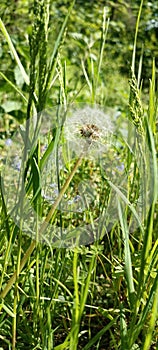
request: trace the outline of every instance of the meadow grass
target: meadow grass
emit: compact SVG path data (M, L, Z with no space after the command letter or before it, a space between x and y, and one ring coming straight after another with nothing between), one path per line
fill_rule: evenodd
M0 284L1 291L0 316L0 349L38 349L57 350L68 349L72 350L79 349L156 350L157 338L158 292L158 243L156 226L158 185L156 120L157 104L155 81L155 65L153 59L153 64L149 92L148 111L143 104L141 97L142 92L140 70L137 79L135 69L135 56L140 15L143 2L141 4L136 27L131 76L129 83L130 92L129 99L129 114L126 125L128 133L127 142L118 138L121 145L117 150L122 158L127 176L127 187L125 191L107 175L108 169L102 168L99 162L85 158L83 153L72 160L69 149L65 155L65 170L60 172L59 165L59 147L65 142L62 130L71 104L76 103L75 98L69 102L66 80L66 64L62 68L60 47L63 43L66 27L73 4L69 10L58 36L51 56L47 51L48 44L49 2L35 1L34 10L35 14L30 37L30 71L28 76L24 68L2 21L0 27L28 87L27 93L21 92L2 72L1 75L25 101L27 112L24 128L21 132L23 143L23 154L22 165L25 176L20 190L21 195L17 210L22 214L18 223L14 221L7 205L4 174L2 168L0 207L1 205L0 258L1 273ZM76 195L75 190L79 179L90 181L96 188L98 203L94 198L87 204L86 217L94 235L96 222L99 216L100 222L98 226L100 233L99 239L81 245L77 240L73 244L77 226L82 223L83 216L70 214L69 216L59 208L66 192ZM56 126L53 131L52 136L48 135L47 149L42 154L41 149L40 129L42 121L42 111L47 108L47 98L57 78L59 82L59 100L62 110L61 116L59 107L56 111ZM87 67L82 62L82 68L89 91L92 104L96 103L104 50L109 22L106 17L104 8L100 50L96 65L89 56ZM42 173L54 149L56 153L55 163L57 176L58 194L54 203L45 203L42 196ZM61 235L67 225L71 227L69 240L73 245L60 247L58 240L52 243L46 240L39 239L46 234L48 224L61 226ZM116 194L116 206L119 220L114 221L107 232L104 228L104 213L107 208L107 202L112 203L111 198L112 193ZM27 209L26 194L36 214L33 227L30 219L27 215L28 225L34 228L35 234L32 239L28 233L23 231L25 218L24 213ZM143 217L141 221L136 205L139 194L143 168L145 172L144 177L142 198L143 208ZM146 206L146 194L152 183L150 206ZM138 165L135 150L141 154L142 167ZM134 125L134 146L131 152L131 143L133 139L130 125ZM131 230L132 219L136 224L135 229ZM38 225L40 216L43 220L42 225ZM32 137L32 119L35 126Z

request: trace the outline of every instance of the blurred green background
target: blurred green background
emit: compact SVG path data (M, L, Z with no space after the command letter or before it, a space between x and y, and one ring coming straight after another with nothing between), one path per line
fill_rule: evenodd
M83 70L83 65L90 76L94 74L97 63L100 43L103 19L103 9L105 6L106 20L106 25L108 29L98 90L96 92L97 103L102 104L108 107L114 107L118 110L125 111L128 103L128 80L130 71L135 31L135 26L140 4L139 0L123 1L95 1L89 0L87 1L77 0L71 13L63 43L60 48L60 56L62 67L66 63L67 79L67 93L70 102L77 94L77 102L91 102L90 92L87 88L86 80ZM141 73L144 98L148 92L149 82L151 75L153 57L155 57L156 67L157 70L158 46L157 47L158 32L158 2L153 0L151 1L144 1L138 35L136 58L136 73L138 70L140 58L143 60ZM5 25L22 62L27 72L29 71L29 47L28 36L31 30L33 1L22 0L16 1L1 1L0 15ZM0 99L1 103L0 112L0 132L11 130L15 121L12 117L21 122L26 114L26 106L20 95L15 97L15 93L11 86L0 76ZM1 72L27 95L27 87L21 75L14 59L10 53L4 36L0 32L0 48ZM51 53L63 21L72 2L67 0L63 1L58 0L56 1L50 1L51 6L50 17L49 42L49 48ZM48 105L52 106L58 104L58 90L60 83L57 79L49 96Z

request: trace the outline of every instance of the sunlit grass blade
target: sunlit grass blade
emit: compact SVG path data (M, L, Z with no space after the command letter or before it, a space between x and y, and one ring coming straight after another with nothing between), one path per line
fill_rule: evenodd
M156 277L157 278L155 278L150 292L142 311L141 311L138 322L136 322L135 326L130 329L130 336L128 333L129 339L129 345L130 347L135 343L139 336L142 329L144 329L144 326L147 322L148 324L148 317L150 317L150 320L152 327L149 332L149 336L147 344L149 344L149 340L151 339L151 331L152 333L155 325L158 310L154 308L157 307L158 286L158 273ZM153 317L152 319L151 311L152 309L154 313ZM155 300L156 297L156 302Z
M156 133L156 118L157 106L155 86L156 76L155 59L153 59L152 72L152 79L150 81L149 98L149 109L148 113L149 117L149 122L151 129L154 134Z
M133 214L135 218L136 219L141 232L143 235L144 229L142 223L139 216L138 215L136 209L135 209L133 204L131 204L127 197L124 194L117 186L108 179L106 179L109 184L111 187L116 193L116 194L120 200L122 200L123 203L129 207L129 208Z
M135 34L134 43L133 51L132 60L132 70L135 74L135 68L136 52L137 40L139 27L141 14L142 13L142 9L144 1L145 0L141 0L141 1L140 5L137 19L136 24Z
M82 287L80 299L80 314L79 318L81 319L81 317L82 317L85 306L85 305L87 298L89 290L91 278L92 278L93 269L94 269L96 261L96 257L94 251L92 254L90 264L89 262L88 272L85 284L82 285Z
M0 303L0 311L2 309L6 311L7 314L13 318L15 317L15 315L13 311L10 307L11 306L7 306L6 303L5 305L3 301L1 305Z
M29 78L20 60L16 50L13 44L9 34L8 33L2 20L0 18L0 28L8 44L12 54L20 70L24 80L27 85L29 85Z
M142 350L149 350L151 345L153 333L155 328L156 322L157 324L158 314L158 279L157 282L157 287L155 287L155 291L153 297L153 305L150 313L150 317L149 324L146 336L145 341L143 345Z
M59 33L57 39L56 39L54 47L53 52L50 58L48 69L46 82L44 94L47 94L48 90L49 92L50 87L52 84L52 80L54 77L56 67L57 63L57 54L66 28L67 23L73 7L75 3L75 0L73 0L71 5L66 16Z
M143 287L144 273L147 262L148 257L149 258L152 245L153 232L154 214L158 193L158 168L156 155L155 142L153 134L150 126L147 120L146 119L147 138L148 142L151 152L152 161L153 167L152 172L153 170L153 191L152 189L153 196L152 203L148 214L146 230L143 239L143 245L141 257L141 262L139 278L139 292L137 293L141 293L141 288Z
M98 80L100 75L102 63L103 61L103 57L105 45L106 40L109 26L110 19L108 17L108 19L106 18L107 14L106 12L107 12L106 6L105 8L104 6L103 13L103 21L102 28L101 41L99 57L97 73L97 79L96 88L98 85Z
M10 84L11 87L25 100L26 103L27 101L27 99L22 92L18 89L16 85L11 82L1 71L0 73L1 77L6 80L7 83Z
M91 87L93 87L92 83L89 78L88 73L87 73L85 65L83 59L81 62L84 75L88 86L91 94L92 95L93 88Z
M129 241L129 235L127 223L127 219L125 216L125 214L122 209L120 201L118 201L118 209L120 222L122 231L124 246L125 266L125 270L127 282L129 298L131 305L131 309L133 304L134 306L135 301L135 297L134 296L135 290L133 281L133 277L132 264L130 248Z

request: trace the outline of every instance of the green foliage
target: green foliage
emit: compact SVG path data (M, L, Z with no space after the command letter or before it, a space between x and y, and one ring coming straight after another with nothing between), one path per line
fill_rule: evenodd
M0 90L2 100L0 113L1 149L3 157L5 139L17 128L17 122L24 120L26 125L20 129L24 147L24 155L22 165L25 169L24 184L22 184L19 208L25 213L27 206L22 197L25 190L32 205L43 221L39 230L38 219L33 223L36 228L36 236L33 240L22 232L23 218L17 226L8 210L8 204L5 197L5 185L2 178L0 184L1 189L0 202L1 215L0 222L0 268L2 272L0 278L1 297L0 304L0 349L71 349L99 349L120 350L149 349L156 350L157 340L156 332L158 309L158 274L157 205L158 183L157 153L158 149L157 129L156 62L153 58L156 53L155 40L157 33L157 2L142 2L142 13L136 25L136 17L140 6L140 1L106 1L95 2L79 0L74 3L67 0L54 2L35 0L34 2L22 1L10 2L10 9L3 0L2 7L2 19L0 23L2 43L0 52L2 65L1 79L3 86ZM116 159L119 153L128 174L127 191L112 183L107 169L101 169L99 162L84 159L82 152L77 159L71 159L69 150L65 147L65 141L61 125L54 128L48 138L48 147L42 154L41 150L42 140L39 136L41 111L58 103L64 106L64 113L69 102L89 102L101 104L114 113L120 111L122 120L128 125L127 114L135 127L134 150L137 146L141 155L145 171L152 165L152 202L143 222L139 222L139 216L135 202L139 195L141 171L130 144L131 130L129 123L128 142L124 142L118 135L115 153ZM84 214L95 236L95 222L99 216L100 238L87 246L77 246L70 249L59 247L59 239L53 247L49 241L39 242L37 239L45 236L48 223L62 224L61 231L68 225L71 229L67 237L73 242L77 227L83 220L81 213L67 215L67 212L61 212L60 205L66 193L71 197L76 191L76 185L79 180L88 180L92 200ZM65 168L61 172L57 164L58 197L52 205L42 199L42 176L44 168L53 151L62 145L64 152ZM112 223L109 230L105 233L104 214L113 189L116 194L119 217L119 221ZM149 100L141 80L144 73L152 78L149 84ZM38 112L38 120L32 137L30 132L32 123ZM132 215L138 224L136 230L130 232ZM144 53L150 41L149 52L142 57L142 41L144 41ZM92 190L94 189L98 199L96 208ZM60 107L56 112L57 124L60 118ZM132 64L132 75L128 83L128 75ZM148 190L149 183L145 183L143 189ZM28 230L31 218L27 216ZM104 156L110 160L110 152ZM19 24L16 31L14 20ZM133 46L135 26L136 30L135 41ZM52 164L51 173L56 165ZM117 171L113 162L113 171ZM61 113L63 120L66 116ZM14 210L18 210L16 203Z

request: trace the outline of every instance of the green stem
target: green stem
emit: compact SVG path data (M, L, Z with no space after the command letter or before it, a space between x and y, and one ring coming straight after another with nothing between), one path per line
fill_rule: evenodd
M83 155L83 153L82 153L75 164L74 167L71 172L65 183L60 192L59 195L54 203L51 208L48 214L39 231L39 239L47 227L49 222L51 219L57 207L60 202L70 183L78 168L82 161ZM36 246L36 240L33 240L26 252L21 262L19 269L19 273L21 272L24 267L30 256L34 250ZM5 298L9 291L12 287L16 280L17 276L17 272L16 270L8 282L6 286L0 295L1 299Z

